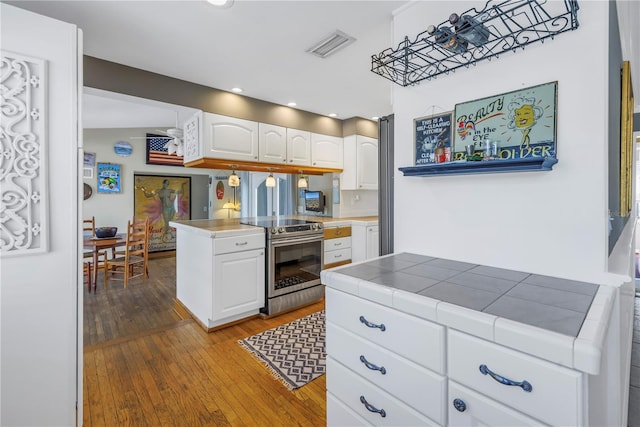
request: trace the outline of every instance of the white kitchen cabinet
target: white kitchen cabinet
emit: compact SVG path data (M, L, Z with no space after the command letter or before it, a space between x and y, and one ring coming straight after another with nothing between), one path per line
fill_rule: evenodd
M283 127L269 124L259 123L259 158L260 162L264 162L276 164L285 164L287 161L287 129Z
M311 132L260 123L259 126L260 131L259 140L259 158L261 162L276 164L307 166L311 165Z
M364 222L360 223L354 221L352 225L352 258L353 262L359 262L379 256L379 225Z
M212 306L212 318L214 322L249 312L263 307L265 300L265 288L264 284L265 272L265 248L250 249L250 248L263 245L263 235L259 240L243 236L214 240L214 286Z
M351 262L351 235L352 233L351 226L338 226L334 227L325 227L324 232L324 261L323 259L324 268L330 268L349 263Z
M225 324L257 314L265 302L265 238L263 230L252 231L240 230L231 232L217 233L172 222L171 225L177 228L176 251L176 298L187 309L198 324L208 331Z
M378 140L376 139L359 135L352 135L344 138L344 167L341 176L341 190L378 190Z
M259 124L257 122L209 113L203 113L203 157L208 158L256 162L259 161Z
M357 397L363 395L377 410L384 409L388 417L402 405L443 426L584 426L623 425L617 420L624 419L614 390L618 382L617 366L622 362L612 349L618 338L615 305L615 291L610 286L576 282L544 276L545 287L559 293L556 301L546 292L543 300L549 304L562 302L571 288L579 296L596 292L586 312L585 319L575 336L459 306L449 300L446 292L441 292L443 299L421 296L419 283L407 287L407 275L425 275L424 285L432 283L428 278L445 266L465 269L457 278L478 274L498 280L491 274L504 274L508 271L419 255L402 253L378 258L351 268L322 271L322 281L326 285L325 302L327 329L327 389L343 406L333 403L328 409L336 408L339 416L348 417L352 411L371 425L388 425L388 420L377 418L366 406L359 405ZM532 278L536 284L543 277L520 272L508 272L514 281ZM566 317L558 316L556 322L566 322ZM513 297L506 297L503 304L510 304ZM464 290L454 289L457 299ZM454 278L440 280L441 285ZM544 305L532 299L531 304ZM380 285L380 279L390 285Z
M413 425L421 418L420 425L447 425L454 426L485 425L498 426L583 425L583 406L584 374L457 331L334 288L330 284L326 290L327 390L341 402L372 425ZM528 382L533 388L529 393L524 385L507 385L478 370L484 364L494 367L496 377ZM359 396L365 396L367 403L385 412L384 418L359 401Z
M288 128L286 134L287 164L291 165L310 166L311 164L311 132Z
M313 133L311 135L311 166L316 167L343 169L343 138Z

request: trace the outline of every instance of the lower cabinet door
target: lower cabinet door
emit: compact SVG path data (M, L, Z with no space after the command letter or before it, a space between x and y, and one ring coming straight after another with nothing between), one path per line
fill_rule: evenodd
M434 426L439 425L413 409L397 398L364 379L328 355L326 361L327 375L326 379L327 390L359 416L365 420L368 426Z
M489 398L464 387L452 381L449 381L449 395L448 404L449 426L493 426L497 427L502 426L508 427L519 426L541 426L546 425L539 421L529 417L505 406Z
M265 277L265 249L253 250L217 255L214 258L213 308L212 313L212 321L238 315L259 309L264 306L265 294L265 287L264 283Z

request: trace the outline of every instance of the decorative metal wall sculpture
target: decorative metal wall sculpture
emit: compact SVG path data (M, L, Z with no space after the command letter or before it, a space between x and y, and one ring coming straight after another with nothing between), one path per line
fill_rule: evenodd
M459 14L452 14L450 18L436 26L431 26L412 41L406 36L396 49L389 48L372 57L372 66L371 71L402 86L408 86L455 70L461 67L468 67L482 60L496 57L501 54L523 48L529 44L551 38L561 33L578 28L577 10L579 9L577 0L552 1L540 0L509 0L498 3L489 0L481 11L473 8ZM451 2L452 8L457 2Z
M48 252L48 222L47 153L46 149L47 139L46 130L47 74L46 61L1 51L0 82L2 84L0 118L0 195L1 199L0 220L0 257Z

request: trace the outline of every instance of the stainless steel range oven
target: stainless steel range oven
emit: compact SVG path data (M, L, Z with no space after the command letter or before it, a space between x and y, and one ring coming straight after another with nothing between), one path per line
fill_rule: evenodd
M324 294L324 289L320 282L320 272L323 265L324 243L324 235L322 223L302 220L290 219L258 218L247 220L241 220L242 224L258 226L265 228L267 248L266 267L266 301L263 313L270 315L284 311L313 302L322 298Z

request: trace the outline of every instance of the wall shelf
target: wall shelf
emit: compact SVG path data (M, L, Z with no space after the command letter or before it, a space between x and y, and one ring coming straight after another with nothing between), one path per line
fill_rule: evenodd
M558 161L556 157L547 157L543 158L538 157L534 158L525 158L506 160L471 161L473 162L460 161L398 168L406 176L431 176L442 175L496 173L531 171L550 171Z
M376 55L372 55L372 64L371 71L404 87L454 71L458 68L474 65L479 61L496 57L501 54L523 48L529 44L551 38L563 32L577 29L579 25L577 17L578 4L577 0L552 1L542 0L508 0L499 3L489 0L481 11L474 8L458 14L461 16L466 15L475 19L476 23L470 26L471 30L481 29L488 37L486 42L478 46L469 43L465 51L461 53L455 53L436 43L434 36L425 31L417 35L413 42L407 36L395 49L389 48ZM439 29L448 29L455 34L454 28L447 19L435 27ZM455 1L449 4L455 7Z

